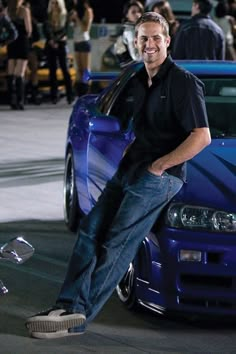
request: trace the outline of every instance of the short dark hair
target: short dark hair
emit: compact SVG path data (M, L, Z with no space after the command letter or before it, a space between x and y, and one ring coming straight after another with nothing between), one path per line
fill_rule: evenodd
M169 36L169 25L165 18L163 16L158 13L154 12L145 12L137 21L135 25L135 36L137 37L139 27L144 23L150 22L159 23L162 27L163 33L165 36Z
M215 16L219 18L222 18L227 15L229 10L229 6L227 2L225 1L227 0L221 0L223 1L219 1L215 8Z
M131 0L126 3L125 4L123 8L123 18L126 19L127 15L127 14L129 10L132 6L136 6L142 14L144 12L144 8L141 2L140 1L132 0Z
M211 11L213 7L213 5L212 0L193 0L193 2L199 5L200 13L206 15L208 15Z

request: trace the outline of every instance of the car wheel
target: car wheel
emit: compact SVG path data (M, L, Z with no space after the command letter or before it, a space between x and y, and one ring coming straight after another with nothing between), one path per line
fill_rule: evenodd
M77 191L75 181L75 175L73 155L72 151L71 150L67 153L65 165L64 180L64 217L65 223L69 229L70 230L74 232L76 231L81 217L81 211L79 207Z
M132 263L131 262L127 271L122 279L116 288L117 293L120 300L128 309L133 310L137 308L137 301L135 291L135 275L134 264Z

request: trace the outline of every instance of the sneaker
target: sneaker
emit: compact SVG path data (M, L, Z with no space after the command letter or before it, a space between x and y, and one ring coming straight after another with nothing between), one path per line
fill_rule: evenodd
M29 331L30 335L35 338L57 338L61 337L74 335L78 335L83 333L85 329L85 324L86 318L84 314L78 313L72 313L67 311L63 309L56 308L52 308L48 310L37 314L27 319L26 323L26 327ZM76 331L72 331L70 330L76 327Z

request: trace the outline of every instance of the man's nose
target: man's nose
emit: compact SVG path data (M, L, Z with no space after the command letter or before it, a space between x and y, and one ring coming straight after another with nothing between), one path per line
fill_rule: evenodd
M154 44L154 39L151 37L147 38L147 39L146 43L147 47L152 47Z

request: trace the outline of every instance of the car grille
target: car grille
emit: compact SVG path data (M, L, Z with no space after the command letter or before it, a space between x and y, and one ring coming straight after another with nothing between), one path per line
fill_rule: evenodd
M195 286L203 288L205 287L209 289L210 288L218 288L231 289L233 284L233 280L231 277L211 276L188 274L182 274L180 277L181 284L184 286Z
M236 310L236 304L230 301L226 301L203 298L190 298L182 296L179 296L178 299L178 303L181 305L189 306L199 308L206 308L211 309L209 308L216 309L232 309Z

